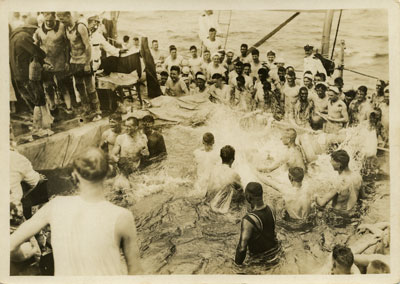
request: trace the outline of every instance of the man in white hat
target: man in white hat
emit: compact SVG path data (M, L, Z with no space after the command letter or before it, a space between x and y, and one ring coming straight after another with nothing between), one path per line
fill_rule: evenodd
M327 115L321 113L317 113L326 121L324 125L324 131L327 133L336 133L343 128L345 124L349 121L349 118L346 105L343 101L339 99L339 91L336 87L330 86L327 93L329 101L328 104L328 111Z
M314 57L313 52L314 47L307 44L304 48L305 53L304 62L304 67L303 72L310 71L314 75L318 72L326 75L326 71L321 62L319 59Z

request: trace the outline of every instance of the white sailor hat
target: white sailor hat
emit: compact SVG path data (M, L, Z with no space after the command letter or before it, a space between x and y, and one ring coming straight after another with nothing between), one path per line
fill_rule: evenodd
M313 80L313 78L312 74L308 73L305 73L303 76L303 78L310 78L308 79Z
M214 56L220 57L220 53L216 52L212 54L212 58L216 57Z
M189 74L190 72L190 68L188 66L184 66L182 69L182 74Z
M329 86L329 90L335 92L337 94L341 93L340 92L338 88L334 86Z
M280 57L279 57L275 59L274 64L278 64L281 63L285 64L285 62L284 58Z
M226 51L226 54L231 53L234 55L234 51L230 49Z
M206 77L202 74L198 74L196 77L196 79L201 79L205 81L206 81Z

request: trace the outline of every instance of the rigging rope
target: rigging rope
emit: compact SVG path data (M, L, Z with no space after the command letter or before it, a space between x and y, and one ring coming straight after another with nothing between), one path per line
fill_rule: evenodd
M342 14L342 10L340 10L340 14L339 15L337 27L335 36L333 46L330 60L334 59L333 58L336 42L338 34L341 18Z
M343 71L344 70L351 72L367 77L380 80L380 78L370 75L363 73L353 70L346 68L343 67Z
M229 30L231 22L232 10L230 10L229 22L228 25L226 35L224 46L224 51L226 48L227 43L229 32Z

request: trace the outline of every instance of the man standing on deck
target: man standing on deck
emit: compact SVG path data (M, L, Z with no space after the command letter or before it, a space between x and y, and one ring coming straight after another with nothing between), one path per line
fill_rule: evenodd
M326 75L326 71L324 67L319 59L314 57L313 54L313 46L311 46L307 44L304 48L305 54L304 61L304 65L303 72L310 71L314 75L318 73L316 72L322 73Z
M70 12L57 12L57 16L66 28L66 36L70 44L70 71L75 79L75 85L80 95L81 100L84 113L88 115L95 113L93 121L97 121L101 119L100 103L98 97L93 78L91 62L92 57L91 50L91 46L89 38L89 33L88 29L84 23L78 21L74 21Z
M344 127L344 124L348 122L348 115L347 108L344 102L339 99L339 90L335 87L330 87L328 91L328 97L329 101L328 106L328 111L327 115L317 112L316 113L320 116L326 121L324 125L324 131L327 133L336 133Z
M66 37L64 25L60 21L56 20L56 12L44 12L43 14L45 20L41 27L33 35L35 43L46 53L45 63L46 63L54 67L50 70L42 72L44 89L49 106L52 111L56 109L55 98L56 95L55 90L55 86L57 86L66 104L66 113L72 114L71 98L67 88L66 73L69 68L69 56L68 41Z
M226 83L228 80L228 74L235 69L234 60L233 62L234 52L230 50L229 49L226 53L226 58L224 62L223 66L226 70L225 74L220 74L223 75L226 79Z
M203 14L199 17L199 37L202 42L206 40L209 33L210 28L215 28L213 29L219 30L218 20L212 10L205 10Z
M251 76L254 82L257 78L258 72L261 67L262 69L262 63L259 58L259 50L257 49L255 49L251 51L252 59L250 62L251 68Z
M238 265L242 265L246 257L247 249L249 250L251 258L261 258L266 266L278 264L279 259L277 256L281 248L276 236L275 229L275 215L271 208L263 202L263 190L261 184L255 182L251 182L246 186L245 193L245 197L247 201L251 206L252 211L243 218L241 224L241 230L239 242L236 249L235 262Z
M210 51L211 53L212 54L218 52L218 50L222 48L222 44L219 39L216 38L216 34L217 32L215 28L210 28L209 31L209 37L203 41L203 48Z

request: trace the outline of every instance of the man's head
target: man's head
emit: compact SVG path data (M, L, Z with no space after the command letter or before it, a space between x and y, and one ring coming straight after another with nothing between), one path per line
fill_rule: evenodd
M215 142L213 133L208 132L204 134L202 140L204 146L206 150L207 151L211 151Z
M154 50L158 50L159 45L158 40L152 40L152 47Z
M389 98L390 96L389 87L386 87L384 91L384 101L388 106L389 104Z
M220 88L222 87L223 83L223 79L222 74L218 73L216 73L212 75L212 78L214 82L215 86L215 87Z
M350 102L354 99L356 95L356 91L352 90L350 90L345 92L344 93L344 100L349 103Z
M163 87L164 86L168 79L168 72L164 71L163 70L160 74L160 83Z
M227 59L227 63L230 64L232 61L234 56L234 52L232 51L228 51L226 54Z
M124 43L128 43L130 38L128 35L124 35L123 37L123 41Z
M247 55L248 47L248 45L244 43L242 45L241 43L240 52L243 57L245 57Z
M88 28L92 33L96 31L99 27L100 23L100 19L99 15L95 14L93 14L89 16L87 20L88 22Z
M138 47L139 45L139 38L137 37L135 37L134 36L133 41L134 46Z
M240 75L236 77L237 87L240 88L244 88L245 84L245 78L241 75Z
M278 71L277 72L278 76L282 82L285 78L286 74L286 69L283 67L278 67Z
M348 154L345 150L338 150L331 153L331 163L335 171L341 172L346 169L347 169L349 164L350 158Z
M208 62L210 60L211 56L211 54L209 50L205 50L203 53L203 57L204 61Z
M306 86L308 88L312 88L313 84L313 77L311 73L310 71L310 73L306 72L305 74L304 72L303 80L304 86Z
M281 139L282 143L287 146L295 143L296 137L297 137L297 133L295 129L293 128L289 128L283 132Z
M248 76L250 75L251 71L251 67L250 63L247 63L247 62L243 64L243 73L247 75Z
M313 50L313 46L311 46L307 44L308 45L304 46L305 56L308 57L312 55Z
M177 47L176 49L175 45L170 45L169 48L170 55L172 59L176 59L177 55Z
M292 71L295 72L295 70L293 66L287 66L286 68L286 72Z
M314 77L314 82L325 82L326 80L326 75L323 73L321 73L317 72Z
M345 246L339 245L335 245L333 249L332 256L332 263L331 274L335 275L338 274L350 274L352 265L353 265L354 261L354 257L352 252L351 249Z
M196 75L196 85L200 90L204 90L206 81L206 78L204 74L200 72L197 72Z
M177 82L179 79L180 71L180 67L175 65L173 65L172 67L171 65L170 71L170 75L171 79L173 82Z
M194 45L193 44L190 48L190 52L193 58L196 58L197 56L197 47Z
M273 63L276 57L276 55L274 51L271 50L267 52L267 59L269 63Z
M144 133L147 135L151 134L153 126L154 126L154 117L151 115L145 115L142 119L142 124Z
M56 23L56 13L54 12L43 12L45 26L49 29L53 29L55 27Z
M116 113L111 114L109 118L109 124L111 129L115 132L119 132L121 129L122 116L121 115L119 112L114 112Z
M263 202L263 189L260 183L256 182L250 182L246 185L245 192L245 196L246 200L251 204L252 208L256 202L257 203Z
M219 59L221 64L222 63L224 62L225 54L225 50L221 49L219 50L218 51L219 56L220 55Z
M286 75L286 79L288 83L292 84L296 83L295 82L296 75L295 72L291 71L288 71Z
M137 118L131 116L126 119L125 124L126 131L129 135L133 135L137 130L139 125L139 122Z
M268 77L268 70L265 68L260 68L258 71L258 76L260 81L262 82L266 81L266 80Z
M290 167L288 171L288 175L289 179L292 184L296 183L300 183L301 184L303 180L304 176L304 171L302 168L298 167Z
M241 75L243 72L243 63L241 61L237 61L235 64L235 70L238 75Z
M335 87L331 86L331 88L330 86L327 92L328 97L330 101L335 102L339 99L339 90Z
M235 150L232 146L228 145L227 145L222 148L221 148L220 152L220 156L222 160L222 163L231 166L235 159Z
M343 90L342 89L344 85L343 79L340 77L338 77L334 79L334 84L339 90Z
M259 50L255 48L256 49L253 49L251 53L252 55L253 61L257 63L259 62Z
M66 26L72 26L73 24L73 19L71 13L72 12L66 11L62 12L57 12L56 14L60 21Z
M212 57L212 61L215 66L219 66L220 62L220 54L218 52L214 52L216 53L213 53Z
M323 99L326 95L327 86L323 83L319 82L321 83L317 83L315 87L316 92L319 98Z
M300 88L299 91L299 97L300 101L305 102L307 101L308 97L308 91L307 87L304 87L304 86Z
M357 91L356 99L360 102L364 101L366 99L367 93L367 87L365 86L360 86Z
M374 260L370 262L367 267L366 274L375 274L390 273L390 267L385 263L380 260Z
M209 31L209 39L212 41L214 41L216 36L216 32L217 32L215 28L210 28Z

